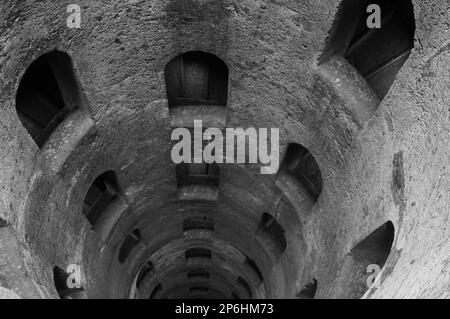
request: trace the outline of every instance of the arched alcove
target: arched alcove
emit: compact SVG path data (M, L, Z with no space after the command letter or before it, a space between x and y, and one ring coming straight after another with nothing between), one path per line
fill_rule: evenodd
M84 201L83 209L83 213L91 224L93 228L96 228L97 223L100 218L100 215L104 212L106 208L113 200L117 196L118 190L118 186L115 174L111 170L102 174L96 178L89 188L86 194Z
M141 233L139 229L135 229L129 234L127 236L123 242L120 248L118 258L119 262L123 264L124 263L131 252L138 244L142 242L141 235Z
M159 299L159 297L161 294L163 290L163 287L161 283L159 283L152 291L149 297L149 299Z
M183 220L183 232L194 230L215 231L215 224L213 219L209 217L205 216L191 216L193 217L188 217Z
M219 182L220 174L220 170L219 166L215 163L207 164L209 163L203 163L199 164L193 163L189 164L185 163L181 163L176 166L176 172L177 182L179 187L189 185L203 185L218 186Z
M314 299L317 289L317 281L318 280L314 279L304 287L297 295L297 299Z
M67 117L72 111L80 106L80 98L78 85L74 74L72 61L69 55L63 52L57 51L52 51L41 56L30 65L24 74L19 85L16 97L16 109L19 117L22 123L38 146L41 148L46 142L54 131Z
M299 144L292 143L288 147L282 164L280 168L291 176L305 188L314 201L316 202L322 191L323 184L321 171L317 162L311 153L306 148Z
M379 98L383 99L388 92L400 70L408 58L414 45L415 21L413 4L411 0L398 0L394 1L388 0L343 0L337 14L329 40L320 60L321 63L327 60L330 56L335 55L341 56L361 74ZM372 15L377 13L368 5L376 5L380 8L381 24L380 28L370 28L368 22L372 22Z
M178 56L169 62L165 69L166 88L169 108L180 106L208 105L217 106L226 106L228 97L228 69L225 63L220 59L214 55L199 51L191 51Z
M263 213L262 215L256 235L264 241L265 237L269 238L272 244L277 250L280 255L283 254L287 247L287 243L285 235L285 232L283 228L275 218L271 215L267 213Z
M136 288L139 289L143 281L150 273L154 272L154 266L152 262L150 261L148 261L141 269L137 277L136 284Z
M185 259L187 260L193 258L203 258L210 259L212 258L212 254L211 250L204 248L197 247L195 248L191 248L185 251Z
M354 299L361 298L368 289L369 276L374 273L382 270L390 254L395 234L395 230L393 224L389 221L384 224L375 230L351 249L344 259L339 278L340 288L338 298L350 298ZM374 268L367 268L370 266Z

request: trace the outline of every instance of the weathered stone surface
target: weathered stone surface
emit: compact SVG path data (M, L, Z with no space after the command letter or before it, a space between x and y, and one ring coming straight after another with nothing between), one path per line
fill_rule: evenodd
M0 5L0 210L0 217L14 229L14 256L21 256L24 268L18 273L2 272L16 264L15 260L0 268L1 278L27 280L38 288L33 296L9 286L0 289L0 297L58 297L53 281L52 268L77 264L81 266L83 286L89 298L127 298L140 268L151 258L161 276L147 278L139 295L146 299L162 279L174 296L187 289L186 269L184 251L192 246L205 244L214 251L210 268L217 296L236 287L237 273L254 278L242 264L245 255L255 261L264 277L262 286L254 279L248 281L254 297L292 298L315 277L317 281L316 298L340 297L339 275L351 248L385 222L391 221L395 229L395 237L391 252L381 273L381 284L364 295L369 298L450 298L450 97L449 2L442 0L414 0L416 29L414 49L388 94L375 111L373 95L359 115L354 109L365 97L353 98L349 109L349 94L357 91L353 86L338 94L318 63L341 1L188 0L126 1L80 1L82 12L82 29L67 29L66 1L3 0ZM227 64L230 73L226 125L230 127L280 128L280 151L282 157L289 143L299 143L310 151L319 164L323 180L323 191L311 210L301 215L276 184L277 175L260 175L242 165L222 164L216 202L182 201L199 196L177 196L175 167L170 158L172 125L166 97L164 67L175 56L194 49L215 54ZM38 56L56 49L66 52L71 56L75 73L89 112L60 126L53 139L40 150L19 120L15 107L15 99L20 80L28 67ZM116 173L121 192L128 206L108 237L94 232L82 212L84 196L95 178L109 169ZM270 214L283 226L288 245L280 260L276 260L255 237L263 211ZM186 239L182 229L183 218L201 214L213 217L216 227L213 237ZM118 252L123 239L138 226L142 236L140 246L130 253L128 263L118 263ZM0 255L8 254L12 246L1 243Z

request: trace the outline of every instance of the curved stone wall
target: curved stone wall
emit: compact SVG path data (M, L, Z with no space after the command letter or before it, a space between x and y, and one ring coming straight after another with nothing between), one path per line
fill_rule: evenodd
M339 54L329 55L329 43L334 43L336 21L346 6L339 1L173 0L112 2L81 1L81 29L66 28L66 2L6 0L0 6L0 238L0 272L0 297L55 298L63 296L55 281L54 267L81 266L82 298L172 298L205 296L224 298L294 298L306 295L317 298L448 298L450 289L449 257L450 149L450 97L449 4L445 1L413 0L415 25L414 46L385 97L379 98L360 73ZM208 52L222 60L229 70L227 107L204 117L207 121L229 127L280 128L280 162L284 160L288 146L295 143L308 150L320 169L322 186L317 199L283 169L273 175L261 175L257 164L220 164L219 183L215 189L197 188L178 189L175 165L170 158L172 129L188 121L169 111L164 70L173 58L190 51ZM67 92L77 108L62 121L42 147L38 147L18 116L16 100L21 79L33 61L55 50L69 54L74 75ZM114 172L116 181L115 202L108 206L99 228L93 227L83 212L83 202L93 181L108 170ZM354 252L364 250L365 259L384 264L377 285L361 290L361 273L367 265ZM212 218L215 229L200 227L185 232L182 222L187 218ZM142 267L151 260L153 267L136 288L136 281ZM392 242L388 233L372 233L388 222L394 227ZM128 256L120 263L119 252L130 233ZM277 224L261 222L264 213L271 216ZM313 295L300 292L316 283ZM187 117L202 117L201 108ZM197 248L197 254L187 256L191 248ZM193 271L209 273L195 277ZM281 233L287 245L280 244Z

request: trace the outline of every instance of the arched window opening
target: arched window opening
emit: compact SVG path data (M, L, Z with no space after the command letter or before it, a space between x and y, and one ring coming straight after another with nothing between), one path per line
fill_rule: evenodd
M108 171L99 176L95 180L89 188L84 200L83 213L86 217L94 229L102 213L105 209L113 200L117 196L118 192L118 186L116 178L114 172Z
M348 253L345 259L342 271L344 284L343 297L346 298L361 298L368 289L367 280L371 272L368 270L368 266L372 265L376 267L380 270L383 268L390 253L394 239L395 231L393 224L389 221L378 228L359 243Z
M55 287L57 292L61 299L82 299L82 294L85 290L82 288L68 288L68 281L70 274L65 271L56 265L53 269L53 278Z
M214 232L215 228L215 224L213 219L205 216L201 217L189 217L183 220L183 232L194 230L204 230Z
M264 278L259 268L255 262L247 256L245 258L245 263L256 275L257 276L259 281L262 282L264 281Z
M160 282L152 291L149 297L149 299L157 299L160 295L163 289L163 287Z
M322 175L318 163L308 150L299 144L290 144L287 149L285 157L282 166L285 171L296 179L305 188L316 202L322 191Z
M313 279L313 281L307 284L297 295L297 299L314 299L316 293L317 287L317 280L315 279Z
M154 267L152 262L150 261L149 261L142 267L138 275L136 282L136 288L138 288L139 289L143 281L146 277L146 276L154 271Z
M219 182L219 178L220 170L219 166L215 163L207 164L209 163L193 164L181 163L176 166L176 172L177 182L179 187L189 185L205 185L218 186Z
M193 51L181 55L175 58L166 65L165 72L166 86L169 108L180 106L201 105L205 105L226 106L228 95L228 69L226 65L222 60L211 54L198 51Z
M71 58L64 52L54 51L43 55L36 60L29 66L20 82L16 97L16 110L21 121L37 145L41 148L60 123L62 123L69 113L79 106L79 95L77 83L74 75Z
M285 237L285 233L283 227L278 223L274 217L267 213L263 213L257 233L259 236L264 235L268 236L280 252L282 254L286 250L287 246L287 242Z
M237 284L245 293L247 298L252 298L253 295L250 286L246 280L239 276L237 280Z
M190 287L189 290L190 293L208 293L209 289L206 287L201 286L198 286L194 287Z
M186 260L192 258L206 258L211 259L211 257L212 255L210 250L209 249L201 248L192 248L185 251L185 258Z
M120 263L124 263L127 258L131 252L138 244L142 242L141 235L139 229L135 229L126 237L120 248L118 258Z
M188 271L187 277L188 279L193 280L204 279L208 279L210 278L210 274L208 271L202 270L194 270L189 272Z
M238 295L234 292L232 292L230 298L231 299L240 299Z
M365 0L361 1L347 0L343 2L336 19L331 38L324 53L322 60L333 54L341 55L363 76L381 100L387 94L398 73L408 58L414 45L415 23L414 10L412 0ZM372 21L373 11L367 12L368 6L373 4L379 6L381 10L381 28L370 28L367 21Z

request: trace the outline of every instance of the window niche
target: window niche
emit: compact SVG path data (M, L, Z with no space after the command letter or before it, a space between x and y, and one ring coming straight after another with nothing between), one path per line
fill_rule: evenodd
M181 163L176 166L176 175L177 179L178 187L190 185L203 185L218 186L219 182L220 170L219 166L215 163L207 164L209 163L202 163L198 164L194 163L189 164L185 163Z
M314 279L304 287L296 296L297 299L314 299L317 289L317 281L318 280Z
M228 102L228 83L229 74L227 65L219 58L212 54L199 51L192 51L180 55L171 60L166 66L165 71L165 78L169 112L171 119L171 125L174 127L193 127L193 121L201 119L206 126L211 127L224 127L226 120L226 106Z
M129 234L127 236L123 242L119 250L118 261L122 264L124 263L130 254L132 250L142 242L141 234L139 229L135 229Z
M184 201L213 201L217 200L218 194L218 189L220 177L220 167L215 163L207 164L209 163L180 163L175 167L177 183L177 199Z
M142 267L137 277L136 282L136 288L139 290L144 280L147 276L148 275L154 272L154 266L152 262L150 261L149 261Z
M362 297L368 289L367 283L368 277L372 272L368 272L368 265L376 265L382 270L390 254L395 234L395 230L393 224L389 221L378 228L357 244L351 250L346 256L341 270L340 279L341 287L340 298L358 299Z
M20 120L39 148L42 148L55 130L68 116L71 112L80 107L80 93L73 69L72 61L69 55L63 52L57 51L52 51L41 56L33 62L28 68L20 81L16 97L16 110Z
M149 299L160 299L163 289L163 287L161 283L159 283L152 291L149 297Z
M210 231L213 232L215 231L215 224L213 219L206 216L196 216L192 217L188 217L183 220L183 232L191 231L196 230Z
M202 105L219 106L226 107L228 96L228 69L225 63L217 57L208 53L197 51L192 51L178 56L168 63L165 69L166 88L169 108L181 106L195 106Z
M287 149L284 160L282 164L282 169L291 176L304 187L314 201L317 201L322 191L322 178L321 171L317 162L311 153L304 147L299 144L290 144Z
M84 200L83 213L94 228L96 227L101 215L107 207L114 199L118 194L118 186L115 174L111 171L108 171L97 177L91 185L88 190Z
M200 258L211 259L212 257L212 255L211 250L203 248L191 248L185 251L185 258L186 260L194 258Z
M252 289L251 288L247 281L243 278L239 276L236 282L236 284L239 288L244 294L245 295L245 299L249 299L253 297Z
M204 270L194 270L187 273L187 278L190 280L209 280L210 276L210 274L208 271Z
M200 286L196 286L194 287L190 287L189 289L189 293L208 293L209 291L208 287Z
M264 241L264 238L268 238L272 244L276 249L277 255L282 255L285 251L287 247L287 242L285 236L285 232L283 228L273 216L263 212L257 232L257 237Z
M252 269L250 270L255 274L258 279L259 282L263 282L264 281L264 277L262 273L254 260L253 260L247 256L245 256L245 260L244 263L248 269Z
M333 56L338 56L343 58L358 71L381 100L386 96L398 73L408 58L414 45L415 23L414 10L412 0L343 0L336 17L329 41L319 62L323 63ZM381 28L369 28L366 21L373 12L367 12L367 8L371 3L379 6L381 10Z

